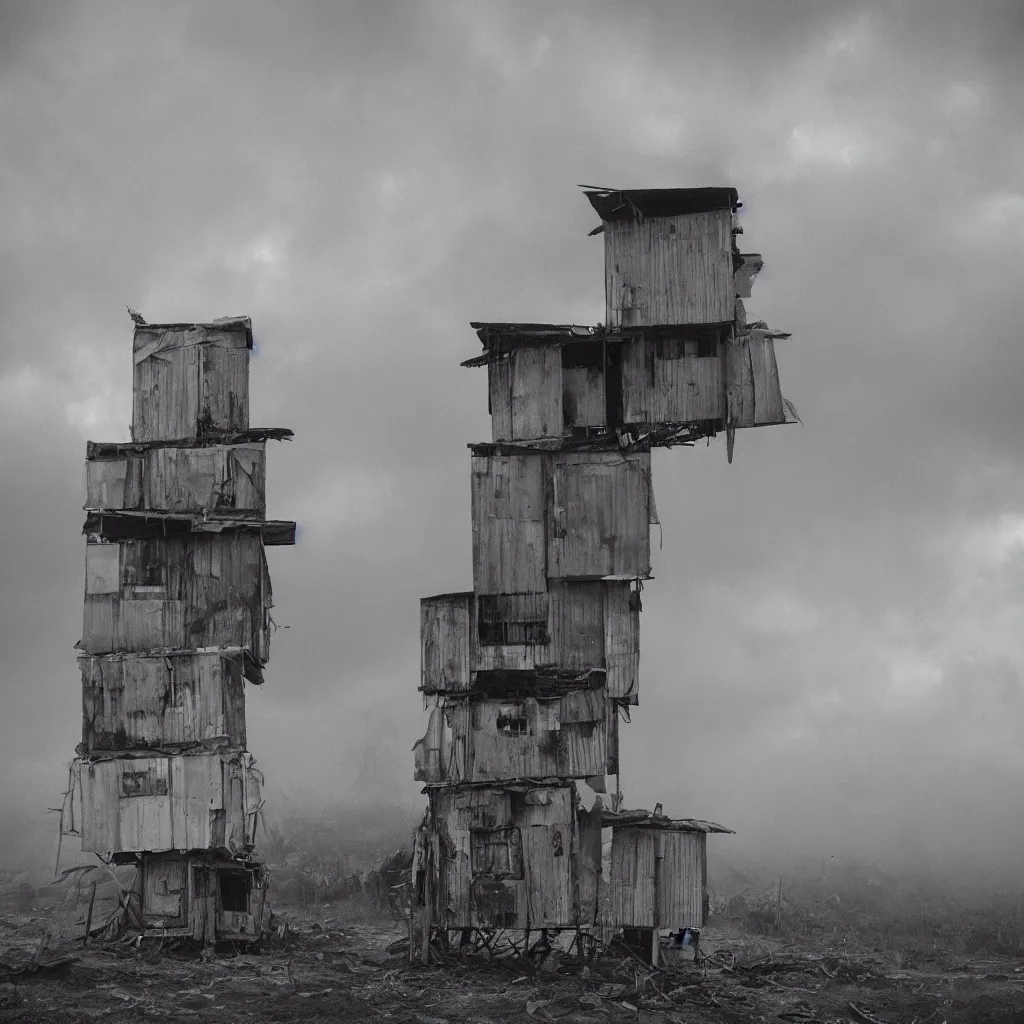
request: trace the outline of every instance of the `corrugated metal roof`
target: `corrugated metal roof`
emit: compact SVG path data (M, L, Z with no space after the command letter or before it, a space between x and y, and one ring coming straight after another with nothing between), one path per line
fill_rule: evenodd
M726 209L733 209L739 206L737 190L731 187L701 187L695 188L621 190L588 190L584 193L604 222L639 217L664 217Z
M646 810L639 809L616 812L606 811L602 816L603 827L616 827L627 828L644 827L672 831L735 834L734 831L714 822L697 819L674 819Z

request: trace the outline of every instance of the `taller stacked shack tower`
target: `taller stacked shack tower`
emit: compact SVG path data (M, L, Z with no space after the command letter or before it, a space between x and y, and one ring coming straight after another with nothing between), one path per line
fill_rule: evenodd
M265 441L292 436L288 429L250 429L248 385L252 330L247 316L199 324L146 324L135 314L132 442L87 444L85 615L80 659L83 690L83 738L73 770L73 786L80 796L82 849L119 864L134 863L139 867L130 916L145 934L190 936L196 940L254 939L261 933L265 873L252 856L260 803L260 777L246 748L244 681L259 684L269 652L271 590L264 545L294 544L295 524L265 519Z
M427 734L416 747L416 778L425 782L430 807L416 844L414 902L423 948L446 932L475 933L489 943L505 929L518 933L569 929L584 932L627 930L658 960L661 935L697 935L706 915L706 835L727 830L713 823L620 807L618 728L639 701L639 620L643 582L651 576L649 530L657 520L651 482L651 448L687 444L725 432L730 462L736 429L788 422L774 355L774 339L789 336L746 320L743 303L762 258L738 252L737 193L732 187L636 191L588 191L605 239L606 324L589 327L528 323L473 323L485 351L462 365L488 367L492 440L472 446L473 591L429 597L421 601L422 691L434 705ZM615 776L608 807L593 794L608 792L607 776Z

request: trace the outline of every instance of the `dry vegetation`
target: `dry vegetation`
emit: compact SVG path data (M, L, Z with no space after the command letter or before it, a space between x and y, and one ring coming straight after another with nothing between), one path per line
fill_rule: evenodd
M185 947L126 941L85 946L81 938L40 945L56 919L74 917L73 881L38 888L16 874L0 878L0 1020L21 1022L250 1021L502 1021L769 1022L883 1021L889 1024L968 1024L1024 1020L1024 957L1020 903L1016 894L956 885L944 879L893 874L868 865L814 866L783 875L780 901L778 878L758 880L739 877L715 885L715 912L705 935L706 964L695 965L690 953L655 972L618 946L586 963L557 950L533 961L447 955L431 965L409 964L404 922L364 888L369 871L402 842L414 823L399 815L369 817L360 841L347 843L360 821L351 814L309 826L297 817L271 826L264 854L275 864L272 901L279 929L258 953L225 947L205 956Z

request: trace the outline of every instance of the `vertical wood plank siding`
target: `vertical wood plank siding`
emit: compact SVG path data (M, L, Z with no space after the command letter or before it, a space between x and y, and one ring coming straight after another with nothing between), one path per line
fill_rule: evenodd
M545 590L545 458L541 456L478 456L472 458L472 508L474 589L477 594L537 593Z
M219 430L247 429L249 425L248 398L249 351L244 327L233 329L195 326L169 329L155 326L136 328L134 343L134 389L132 437L136 442L191 438Z
M623 421L629 424L682 423L721 418L725 415L721 360L718 356L708 357L685 355L678 358L659 358L657 342L652 338L634 337L622 343Z
M245 853L254 843L255 814L260 800L259 777L242 763L242 755L210 753L168 757L124 758L89 762L82 760L76 762L81 790L83 852L102 854L122 852L162 852L172 850L227 849L234 854ZM146 777L159 783L140 795L130 795L124 776Z
M724 210L647 219L639 223L630 219L605 222L606 323L612 327L729 322L733 318L734 289L730 211Z
M470 630L473 596L471 592L435 596L421 599L421 688L425 693L455 692L470 689Z
M79 659L83 685L83 745L86 753L199 744L244 747L246 742L241 654L211 652L169 656L116 655L99 657L84 656Z
M548 635L551 641L546 644L493 645L480 643L478 632L473 625L470 637L472 671L509 670L530 670L547 666L563 668L597 669L604 667L604 595L601 583L582 581L551 581L548 591Z
M785 417L773 341L763 330L752 330L733 339L727 347L727 385L728 419L734 427L749 427L785 423Z
M615 582L605 582L605 647L606 693L610 699L628 699L631 704L638 704L639 673L639 595L632 595L629 581Z
M652 927L655 898L655 864L657 833L653 830L615 828L613 835L611 861L611 907L612 919L618 927Z
M492 441L512 441L512 410L511 359L509 354L505 353L497 359L489 362L488 367L489 409L492 420Z
M660 831L662 859L658 875L657 918L660 927L677 929L703 926L704 894L706 890L706 834L699 832L666 831Z
M649 519L650 476L650 453L622 454L611 452L579 454L560 453L553 456L554 466L548 553L548 575L552 578L645 577L650 574Z
M641 828L621 827L613 830L611 877L611 899L613 919L619 926L672 928L699 927L703 925L703 905L706 888L706 837L704 833ZM655 874L655 859L660 859L660 864Z
M582 827L575 809L575 798L572 786L545 786L511 794L489 789L465 791L437 791L430 793L431 819L438 850L439 924L452 929L468 927L563 928L596 923L601 832L599 816L590 816L588 831ZM521 851L522 877L475 875L472 858L474 830L490 829L490 839L499 838L493 830L503 828Z
M206 510L232 510L261 517L265 512L265 442L250 444L196 448L159 448L119 458L89 460L86 464L87 492L86 508L166 511L171 512L200 512Z
M248 649L263 664L269 655L269 610L272 605L269 577L260 536L252 531L224 531L218 534L199 534L146 541L123 541L116 544L87 543L87 572L82 649L86 654L139 653L162 648L238 647ZM117 558L118 574L111 573L111 561Z
M511 412L512 438L518 440L561 436L562 431L562 409L561 356L559 347L550 345L516 347L510 356Z
M617 740L617 717L609 727L609 707L614 713L614 705L606 703L603 690L574 691L560 698L544 699L450 701L444 709L449 733L444 742L436 773L422 780L434 783L498 782L526 778L583 778L608 774L609 740Z

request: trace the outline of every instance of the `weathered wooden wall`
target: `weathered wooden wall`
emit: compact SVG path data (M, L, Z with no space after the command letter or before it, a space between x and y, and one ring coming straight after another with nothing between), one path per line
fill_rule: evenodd
M260 800L259 775L246 766L247 755L211 753L164 757L120 758L92 761L76 760L81 797L83 853L162 852L172 850L225 849L234 855L249 851L254 843L256 816Z
M421 599L421 690L428 693L455 692L469 689L471 684L470 655L470 638L473 602L473 592L441 595Z
M525 345L514 349L488 364L489 382L489 402L492 418L492 435L494 441L503 441L559 437L562 432L561 356L559 347L554 345Z
M734 427L752 427L786 422L774 349L774 341L768 332L756 329L737 336L727 347L727 387L728 419Z
M606 682L606 693L609 699L624 700L632 704L638 704L640 646L639 637L640 594L632 589L628 582L606 582L605 587L605 627L604 631Z
M545 489L547 460L545 455L476 457L472 457L472 509L474 590L476 594L510 594L543 592L546 585L545 549Z
M725 392L720 355L706 356L697 355L697 340L684 338L659 340L651 337L635 336L622 343L623 422L630 424L685 423L725 418Z
M231 325L210 325L136 326L134 342L134 373L132 437L135 441L171 440L201 436L221 430L247 429L249 425L248 391L249 339L246 327L239 321Z
M146 510L174 512L230 511L260 517L265 513L265 442L231 445L218 445L196 448L176 447L154 448L113 458L91 459L86 462L87 509Z
M548 536L547 573L552 579L613 577L624 579L650 576L650 454L646 452L620 454L615 452L583 453L562 452L552 455L552 479Z
M605 251L606 323L611 327L719 323L732 320L735 294L732 254L732 216L729 209L667 217L646 218L639 222L631 218L606 222L604 226Z
M610 752L617 752L618 720L602 689L572 691L559 698L539 699L528 697L512 700L472 699L449 699L443 708L444 719L435 713L422 745L417 776L423 782L455 784L549 778L583 779L615 772L610 763Z
M246 740L242 652L211 652L153 656L131 655L83 656L79 658L83 684L83 744L85 753L197 745L245 747Z
M610 889L612 918L617 926L646 928L668 928L701 927L704 922L704 898L706 891L706 835L702 832L644 828L616 827L613 833Z
M541 593L546 589L546 579L642 578L650 575L650 453L560 452L510 456L474 456L472 460L472 508L474 589L477 594Z
M486 789L430 793L432 828L438 840L437 923L449 928L564 928L595 923L586 883L577 891L577 877L596 878L600 865L599 850L596 862L581 866L581 857L593 856L593 843L580 844L573 787L540 787L512 793ZM585 891L589 898L585 901L579 897Z
M679 930L686 927L702 927L704 923L705 896L707 892L706 863L706 847L707 837L705 833L664 830L661 834L661 862L658 874L658 915L659 927Z
M421 600L421 689L427 693L458 693L473 689L475 672L559 669L585 671L605 669L607 697L637 702L639 679L639 594L632 590L629 581L568 581L551 581L547 593L547 644L503 644L482 642L476 618L476 604L473 593L442 595Z
M84 628L81 648L86 654L139 653L157 649L190 649L210 647L238 647L248 649L262 664L269 655L269 610L272 605L269 576L259 534L251 531L225 530L217 534L199 534L155 540L87 543Z

